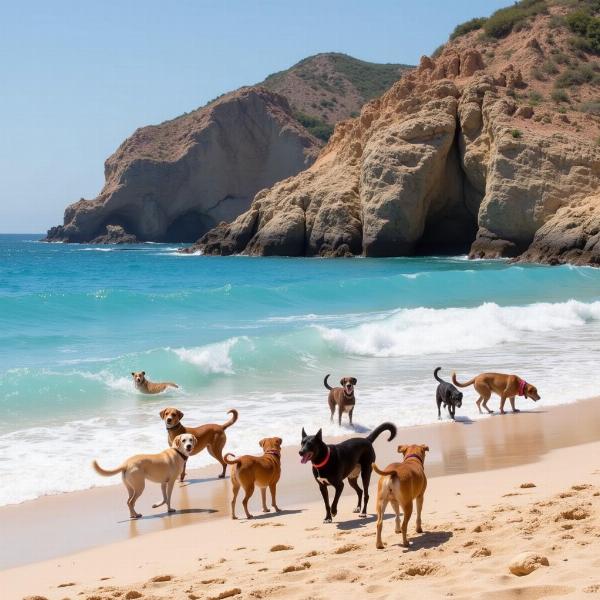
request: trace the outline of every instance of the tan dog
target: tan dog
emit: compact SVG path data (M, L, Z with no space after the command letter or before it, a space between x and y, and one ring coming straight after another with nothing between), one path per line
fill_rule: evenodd
M403 540L403 546L408 547L407 528L413 509L413 500L416 500L417 515L416 526L417 533L422 533L421 515L427 482L424 467L425 454L430 448L425 445L399 445L398 452L404 454L404 461L400 463L393 463L387 466L384 470L380 470L374 462L372 466L373 470L381 476L378 485L377 502L377 529L376 546L379 550L384 548L381 537L384 514L388 501L392 504L395 511L395 533L402 532ZM400 528L399 508L401 505L403 513L403 522Z
M135 386L137 390L147 394L155 394L163 392L168 387L179 388L177 384L170 382L165 382L153 383L146 379L145 374L145 370L141 372L132 372L131 374L134 380Z
M228 459L232 454L225 454L226 463L232 465L231 476L233 495L231 506L232 519L237 519L235 512L235 506L240 487L244 487L245 495L242 502L244 510L248 519L254 518L248 511L248 503L257 485L261 492L262 506L264 514L270 512L266 504L266 487L270 490L272 505L276 512L281 512L276 503L276 486L281 474L281 464L280 460L282 439L278 437L261 439L259 445L263 448L264 454L260 457L245 455L233 460Z
M493 413L493 410L489 409L487 404L491 396L492 392L500 396L500 413L505 414L504 408L507 397L509 398L512 410L515 413L520 411L515 406L515 398L517 395L526 397L536 401L541 400L536 387L528 383L516 375L511 375L496 373L483 373L464 383L459 383L456 378L456 374L452 373L452 380L455 385L462 388L472 385L478 393L479 397L476 403L480 413L482 413L481 406L489 413Z
M340 381L340 387L332 388L328 383L329 374L324 377L324 386L329 390L328 402L331 413L331 421L333 421L336 405L338 409L338 425L341 425L341 419L344 412L348 412L349 422L352 427L353 425L352 418L355 405L354 387L357 385L357 379L353 377L343 377Z
M171 447L158 454L145 454L135 455L126 460L119 468L107 470L100 467L95 459L91 465L99 475L107 477L122 473L122 478L129 495L127 502L131 518L136 519L143 516L135 511L135 503L145 489L145 481L149 480L161 484L163 499L162 503L152 504L153 509L166 504L169 513L176 511L170 505L173 487L180 472L185 466L187 459L192 452L196 443L194 436L190 434L184 434L176 437L173 441Z
M229 421L222 425L216 424L207 424L196 427L186 427L180 422L185 414L176 408L168 407L160 411L159 416L164 420L168 435L168 440L170 444L176 436L185 433L191 433L196 438L197 442L193 450L192 455L196 455L206 448L210 455L214 457L222 466L222 472L218 478L225 478L227 463L223 460L222 453L226 440L225 430L236 422L238 418L238 411L233 408L227 412L233 414ZM185 477L185 464L181 474L181 482Z

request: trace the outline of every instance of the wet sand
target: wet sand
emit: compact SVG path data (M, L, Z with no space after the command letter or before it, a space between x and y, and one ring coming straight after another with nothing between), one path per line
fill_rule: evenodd
M150 507L160 494L158 485L149 484L136 508L145 515L138 521L130 521L125 503L126 493L118 477L113 478L118 485L47 497L16 505L0 508L0 528L3 543L0 547L0 570L41 561L136 537L229 516L230 480L219 480L216 476L220 469L217 464L203 469L189 471L187 482L175 488L173 504L179 511L172 516ZM401 428L396 439L388 444L385 431L375 444L380 466L397 460L396 448L399 443L426 443L432 448L426 463L429 478L497 469L536 462L552 450L600 440L600 397L551 408L538 405L537 410L502 416L497 414L477 421L464 420L454 423L447 421L424 426ZM283 440L288 444L282 456L283 472L278 488L278 502L283 508L319 500L318 492L309 467L299 464L296 440ZM375 485L372 481L371 496L375 495ZM345 494L353 492L346 486Z

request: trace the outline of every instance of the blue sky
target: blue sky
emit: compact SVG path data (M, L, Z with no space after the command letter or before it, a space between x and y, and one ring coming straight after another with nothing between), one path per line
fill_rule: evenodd
M367 61L413 63L445 41L456 24L472 17L486 15L511 2L507 0L453 0L395 1L315 0L203 1L105 0L97 2L0 0L0 232L40 232L62 221L64 206L82 197L94 198L103 186L103 161L139 126L158 123L195 108L222 93L263 79L268 74L288 67L306 56L325 51L343 52Z

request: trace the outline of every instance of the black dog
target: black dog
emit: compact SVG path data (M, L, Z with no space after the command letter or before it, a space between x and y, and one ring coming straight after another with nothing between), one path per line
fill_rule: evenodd
M377 427L365 438L352 438L335 445L328 445L323 442L321 428L316 435L309 436L302 428L302 437L301 448L299 452L303 464L311 460L313 468L313 474L318 484L324 501L326 512L324 523L332 523L332 516L336 516L338 502L344 486L343 480L347 478L352 488L356 491L358 498L358 504L354 512L360 513L361 517L367 517L368 490L372 469L372 465L376 457L372 443L384 431L390 431L389 442L395 437L397 429L394 424L386 422ZM330 508L327 485L335 487L335 495ZM356 482L361 475L364 492L364 502L361 513L361 503L363 492Z
M455 420L455 414L456 408L460 408L462 405L463 394L452 384L441 379L438 374L442 367L437 367L434 371L434 377L439 383L436 390L436 399L438 411L438 418L441 419L441 404L443 403L447 409L452 419Z

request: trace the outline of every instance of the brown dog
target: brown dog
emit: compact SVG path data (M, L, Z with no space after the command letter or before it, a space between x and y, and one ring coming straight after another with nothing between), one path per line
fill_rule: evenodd
M332 388L328 383L329 374L324 377L324 385L329 391L328 402L331 413L331 422L333 419L336 405L338 409L338 425L341 425L341 419L344 412L348 413L350 426L353 426L352 420L355 403L354 388L357 383L357 379L353 377L343 377L340 381L340 387Z
M141 372L132 372L131 374L134 380L136 389L147 394L155 394L163 392L168 387L179 388L177 384L170 382L165 382L153 383L146 379L145 374L145 370Z
M165 421L165 425L167 430L169 443L177 436L184 433L190 433L195 436L197 442L193 450L192 455L197 454L206 448L210 455L214 457L222 466L222 472L218 478L224 478L227 466L222 456L222 452L226 441L226 437L225 430L236 422L238 418L238 411L234 409L227 411L233 415L224 425L214 424L207 424L196 427L186 427L180 422L184 415L181 411L176 408L168 407L160 411L159 416ZM185 477L185 464L181 474L180 480L183 481Z
M196 441L192 434L184 434L175 437L172 442L171 447L158 454L144 454L132 456L116 469L108 470L101 468L94 459L92 466L99 475L107 477L121 473L124 484L129 494L127 502L130 512L130 517L134 519L140 518L142 514L135 512L135 503L144 490L146 479L161 484L163 499L161 503L155 504L151 507L156 508L166 504L169 512L175 512L170 503L174 484L181 470L185 468L185 463L195 447Z
M266 488L269 487L271 496L272 505L276 512L280 511L276 503L276 486L281 474L281 449L282 439L278 437L261 439L259 445L263 448L264 454L260 457L245 455L231 460L227 457L234 456L229 453L225 455L225 462L233 466L231 472L231 478L233 494L231 505L231 511L232 519L237 519L235 512L235 506L240 487L244 487L245 495L242 502L244 510L248 519L254 518L248 511L248 502L253 494L256 484L261 492L262 506L264 514L270 512L266 504Z
M520 411L515 406L515 398L517 395L526 397L536 401L541 400L536 387L528 383L516 375L511 375L496 373L483 373L464 383L459 383L456 378L456 374L452 373L452 380L455 385L462 388L472 385L478 393L479 397L476 403L480 413L482 413L481 406L489 413L493 413L493 410L489 409L487 404L491 396L492 392L500 396L500 413L505 414L504 408L507 397L509 398L512 410L515 413Z
M417 515L416 526L417 533L422 533L421 515L427 482L424 467L425 454L430 448L425 445L399 445L398 452L404 454L404 461L400 463L393 463L387 466L384 470L380 470L374 462L372 466L373 470L381 476L378 485L377 502L377 529L376 546L379 550L384 548L381 536L384 515L388 500L392 505L395 511L395 533L402 532L403 540L403 546L408 547L407 528L413 509L413 500L416 500ZM403 522L400 528L399 508L401 505L403 513Z

